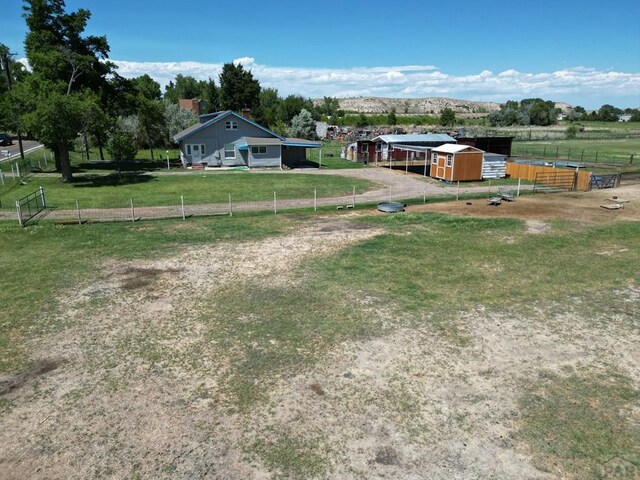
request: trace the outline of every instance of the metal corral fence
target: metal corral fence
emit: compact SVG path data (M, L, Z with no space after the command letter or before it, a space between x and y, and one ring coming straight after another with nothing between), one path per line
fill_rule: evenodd
M318 197L316 191L310 191L307 198L282 198L277 191L267 198L263 198L250 201L237 201L229 194L223 199L224 195L218 195L218 200L208 203L190 204L188 197L182 195L145 197L124 199L117 199L110 203L111 208L100 208L85 204L78 200L48 202L47 209L40 215L60 223L74 223L124 221L134 222L145 219L186 218L198 216L232 215L242 212L270 212L276 215L284 211L306 209L310 211L329 208L340 210L347 210L366 206L373 207L376 203L384 201L421 201L426 202L428 198L439 195L455 197L471 193L480 193L477 188L464 187L434 188L425 184L424 188L414 189L386 188L364 193L357 192L355 186L351 194L331 197ZM16 212L5 208L0 212L0 216L5 219L15 218ZM485 189L482 194L488 194Z
M587 191L591 190L591 172L585 171L576 171L568 169L556 168L544 166L511 162L507 162L506 173L511 177L538 183L545 183L548 185L561 187L564 189L583 191ZM568 185L567 178L571 179Z
M601 163L610 164L629 165L633 163L634 159L634 154L624 155L618 155L596 151L581 149L561 148L557 146L523 146L514 144L512 148L512 155L517 156L538 157L590 163Z

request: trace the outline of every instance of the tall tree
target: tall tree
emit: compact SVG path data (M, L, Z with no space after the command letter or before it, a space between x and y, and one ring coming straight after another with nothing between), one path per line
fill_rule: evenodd
M106 76L116 68L108 59L109 47L105 36L83 35L91 15L88 10L82 9L69 13L65 12L65 0L24 0L25 18L28 30L25 40L25 50L32 72L31 81L23 83L24 94L28 99L30 110L25 116L25 122L38 139L53 150L57 169L61 172L63 181L73 180L68 153L77 134L88 131L93 119L97 118L96 110L100 108L98 93L107 83Z
M441 111L440 120L440 124L444 126L453 126L456 120L455 112L450 108L446 107Z
M238 112L245 108L255 110L258 108L260 99L259 97L261 88L258 80L253 77L251 71L245 70L242 64L225 63L219 77L220 89L220 105L225 110L230 110Z
M296 138L309 139L314 139L316 134L315 122L310 112L306 109L302 109L299 114L294 117L291 122L291 126L289 130L291 136Z

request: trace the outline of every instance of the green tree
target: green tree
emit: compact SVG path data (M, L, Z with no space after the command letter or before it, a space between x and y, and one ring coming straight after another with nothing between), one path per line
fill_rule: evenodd
M257 122L268 127L273 130L273 129L280 120L279 114L282 101L278 94L277 89L271 88L261 89L260 96L260 105L258 110L254 116Z
M219 77L220 91L220 104L223 110L230 110L238 112L245 108L255 110L258 108L260 99L259 97L261 88L258 80L254 79L251 71L245 70L242 64L235 65L232 63L225 63Z
M114 65L107 60L109 47L105 36L83 35L91 15L88 10L82 9L69 13L64 12L65 2L61 0L25 0L24 9L28 31L23 45L32 71L30 81L21 83L21 96L27 109L23 115L23 123L39 140L52 149L56 162L56 166L64 181L73 180L69 159L69 150L78 134L85 134L98 116L97 111L101 107L99 93L107 83L106 76L114 71Z
M313 110L313 104L311 100L298 95L290 95L280 102L280 110L279 115L281 120L289 125L293 118L297 115L304 109L310 112Z
M296 138L311 139L315 138L316 129L315 122L310 112L306 109L302 109L299 114L294 117L291 122L291 126L289 130L291 136Z
M442 110L439 121L441 125L446 126L452 126L455 124L456 120L455 112L450 108L447 107Z
M614 106L607 104L601 106L597 113L597 119L601 121L608 122L614 122L618 120L618 115L623 112Z
M370 124L369 120L365 114L364 113L360 113L356 121L356 127L363 128L369 125Z
M192 111L181 108L176 104L165 101L165 109L164 113L166 128L166 132L168 136L167 140L169 143L173 142L173 138L176 134L194 124L198 122L198 118Z
M107 149L111 157L116 163L119 176L121 175L121 170L120 168L121 162L132 161L136 156L138 149L135 139L131 133L127 131L119 129L116 129L111 135L107 144Z
M388 124L392 126L397 124L397 118L396 111L395 107L391 109L387 116L387 120Z
M576 125L570 124L565 130L565 135L567 139L572 139L576 138L578 132L578 128Z

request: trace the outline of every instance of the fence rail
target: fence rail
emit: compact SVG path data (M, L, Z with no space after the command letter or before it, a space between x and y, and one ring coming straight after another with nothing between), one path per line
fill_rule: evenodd
M635 155L634 154L622 155L599 152L599 151L572 148L562 148L555 146L528 146L513 145L512 150L512 155L516 156L537 157L562 160L590 163L599 163L623 165L633 164Z
M347 210L386 201L423 201L438 196L463 197L469 194L491 195L491 187L485 188L459 186L436 187L425 183L425 187L412 189L386 187L373 191L360 193L354 186L351 193L329 197L319 197L316 190L310 191L307 196L296 198L285 198L284 192L274 192L268 197L252 200L237 200L230 194L218 194L215 199L207 203L193 203L184 195L131 198L114 200L109 208L93 205L86 201L73 199L64 201L48 202L46 215L47 219L62 223L74 223L123 221L136 222L144 219L185 218L200 216L230 216L243 212L270 212L276 215L285 211L306 209L312 211L328 208L332 209ZM8 219L15 218L15 214L5 209L0 211L0 218ZM493 191L497 191L497 187L493 186Z
M573 189L579 191L589 191L591 188L591 172L583 171L575 172L571 170L558 168L527 164L522 164L511 162L507 163L506 173L513 178L517 178L538 183L542 183L545 174L550 179L554 178L563 179L558 181L564 185L569 177L572 177Z

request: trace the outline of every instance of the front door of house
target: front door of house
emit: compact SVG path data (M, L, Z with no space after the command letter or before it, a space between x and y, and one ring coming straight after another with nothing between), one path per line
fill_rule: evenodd
M385 161L388 159L389 148L388 144L384 143L382 145L382 160Z
M195 144L191 146L192 154L192 163L198 163L202 160L202 155L199 144Z

